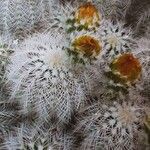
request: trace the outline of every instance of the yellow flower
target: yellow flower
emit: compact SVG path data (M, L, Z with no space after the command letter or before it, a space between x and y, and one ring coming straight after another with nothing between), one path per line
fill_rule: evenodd
M89 2L79 7L77 11L75 13L75 18L77 22L77 23L81 24L79 23L83 23L85 25L89 25L87 26L91 25L91 26L99 22L100 18L98 11L94 5L93 5Z
M73 41L72 45L77 52L83 54L84 56L89 57L94 56L94 57L99 55L99 54L102 49L102 47L99 41L96 39L92 37L87 35L82 35L84 36L81 36L77 38Z
M114 74L115 73L116 73L120 75L120 77L122 77L126 79L126 81L132 82L136 80L140 76L142 68L140 63L138 59L133 56L133 54L128 53L124 53L126 54L123 54L112 62L111 67L111 68Z

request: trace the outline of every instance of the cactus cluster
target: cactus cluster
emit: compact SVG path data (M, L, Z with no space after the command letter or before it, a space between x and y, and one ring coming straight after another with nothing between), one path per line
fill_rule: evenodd
M147 150L150 146L149 138L150 132L150 104L149 100L150 96L149 92L150 84L149 80L150 70L150 36L144 33L145 37L139 38L142 34L137 36L143 26L143 22L150 23L146 12L143 19L139 18L139 22L136 27L129 27L126 21L126 17L132 5L132 0L122 1L124 0L94 0L83 1L77 0L73 1L47 0L29 0L11 1L1 1L0 12L0 25L1 37L5 39L0 41L0 122L0 149L5 150L95 150L103 149L104 150L135 150ZM146 28L149 33L148 27Z

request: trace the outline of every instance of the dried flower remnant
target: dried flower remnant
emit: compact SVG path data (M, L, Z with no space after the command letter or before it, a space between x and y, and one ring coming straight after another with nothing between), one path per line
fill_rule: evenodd
M73 45L73 46L78 52L83 54L88 57L95 56L99 55L100 51L101 51L102 47L97 39L96 39L92 37L87 35L82 35L84 36L81 36L75 39L72 45Z
M68 53L71 54L73 59L72 60L76 63L81 63L85 64L93 61L96 60L102 50L102 45L101 41L100 41L94 37L90 35L82 34L84 35L80 34L82 35L76 36L74 37L71 42L71 46L68 50Z
M80 6L74 10L73 11L70 17L66 20L66 25L67 23L68 28L67 32L70 33L76 31L88 30L91 29L95 31L96 29L96 27L98 27L100 23L101 18L101 14L100 14L95 6L90 2L87 3Z
M75 13L75 18L77 23L80 24L86 25L88 26L92 26L99 23L100 19L100 16L98 11L94 5L93 6L91 2L89 2L79 7L77 11Z
M115 75L119 75L119 77L125 79L126 82L131 82L131 83L135 81L137 79L138 79L141 73L142 69L141 65L138 59L133 56L134 55L130 53L127 53L123 54L117 58L112 62L110 68L111 66L112 71Z

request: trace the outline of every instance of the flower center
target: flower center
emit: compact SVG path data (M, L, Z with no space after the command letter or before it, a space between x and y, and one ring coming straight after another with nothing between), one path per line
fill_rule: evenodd
M129 108L121 108L121 110L119 110L119 118L121 122L125 125L131 124L134 119L134 117L132 113L133 112L129 112L131 111L127 109Z
M74 40L72 45L75 49L75 50L84 55L87 57L93 56L97 56L100 52L102 50L102 46L100 45L99 41L92 37L90 36L85 35L81 36L77 38Z
M118 42L118 40L116 36L110 36L108 39L108 43L113 47L111 48L115 48Z
M119 58L115 59L112 63L112 69L113 71L118 73L123 77L125 77L128 81L132 81L136 80L139 76L141 72L142 69L140 64L139 60L132 55L132 54L127 53L122 55Z
M75 14L75 18L77 22L78 23L79 23L83 22L84 24L93 25L94 23L98 23L99 19L100 21L100 15L99 17L98 11L95 7L94 5L93 5L89 2L79 7Z
M52 67L56 67L57 68L62 66L63 64L63 59L61 55L56 53L54 54L52 55L54 56L50 56L49 61L49 66Z

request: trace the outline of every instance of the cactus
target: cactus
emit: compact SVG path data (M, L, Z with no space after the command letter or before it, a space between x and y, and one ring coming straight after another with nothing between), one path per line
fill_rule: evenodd
M30 33L37 25L40 22L42 22L42 24L46 24L50 19L51 17L52 5L54 5L54 2L51 0L18 0L20 1L12 0L7 0L5 1L1 0L0 13L0 21L1 21L0 25L0 29L1 33L6 34L7 34L13 37L20 38L20 36L24 36L22 34L26 32L26 33Z
M105 104L107 103L102 104L102 103L95 104L86 108L79 113L80 115L78 124L75 129L75 131L79 136L83 137L83 142L82 140L80 149L107 149L111 148L118 149L130 149L135 148L135 143L138 143L138 135L136 138L136 136L141 129L140 127L142 127L144 123L142 121L144 117L144 106L140 106L137 104L133 104L129 102L112 102L114 103Z
M13 82L12 87L12 97L19 97L21 105L22 105L25 112L31 111L35 111L39 113L41 118L46 118L50 116L50 114L56 113L60 121L66 123L70 120L72 115L73 115L75 110L76 110L85 103L86 99L86 93L85 95L86 89L85 84L86 82L81 74L80 76L80 70L77 66L77 69L74 69L74 64L70 63L70 59L63 48L65 45L65 38L63 35L59 34L45 33L47 34L39 34L32 37L24 41L18 48L18 50L15 50L15 54L11 58L12 63L8 68L9 73L7 75L9 81ZM64 41L61 40L64 39Z
M7 135L5 135L5 138L3 143L0 147L2 149L14 150L18 149L27 150L42 150L40 149L48 150L52 149L55 150L59 149L66 150L71 150L73 147L73 140L74 138L66 131L62 131L56 128L55 127L53 124L46 122L40 126L40 128L33 127L23 124L19 125L21 126L16 128L11 132ZM42 126L46 123L47 124L46 127Z
M86 149L90 150L101 149L120 149L124 150L129 149L145 149L148 138L143 131L149 132L149 105L150 92L149 90L150 60L149 25L149 9L143 11L143 9L139 10L142 13L136 18L137 24L131 26L131 28L127 28L130 23L130 18L126 18L131 11L129 10L135 1L129 0L87 0L64 1L62 0L7 0L1 1L0 12L0 34L5 37L5 42L0 42L0 122L0 149L12 150L21 149L25 150L44 149L63 150ZM144 32L145 37L138 39L137 36L142 36ZM10 53L12 49L15 53ZM133 15L137 15L136 11ZM147 30L147 35L144 31Z

